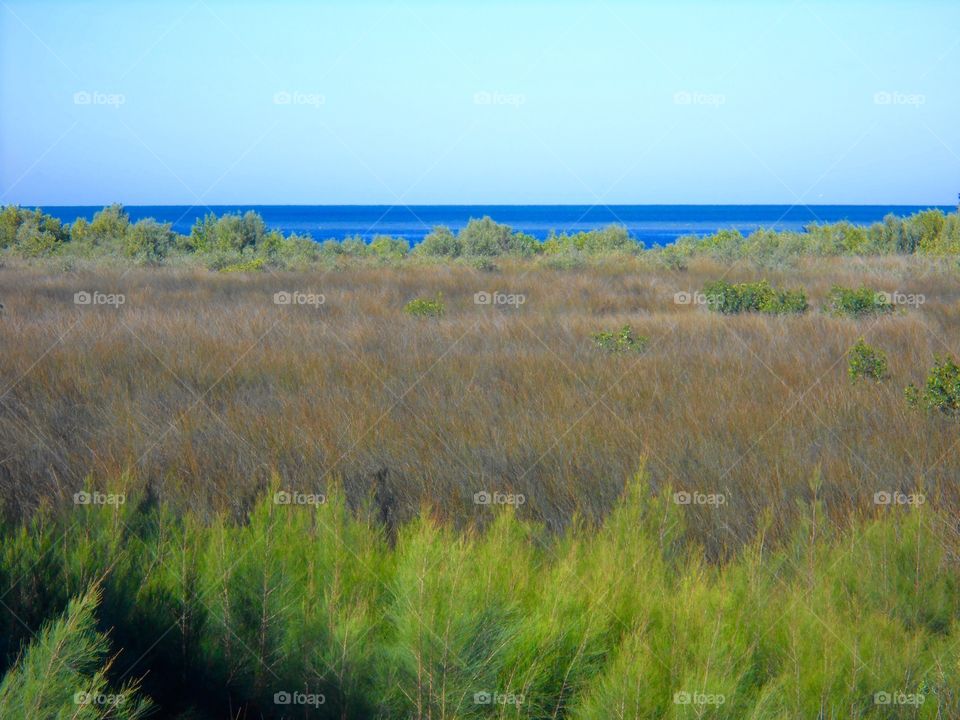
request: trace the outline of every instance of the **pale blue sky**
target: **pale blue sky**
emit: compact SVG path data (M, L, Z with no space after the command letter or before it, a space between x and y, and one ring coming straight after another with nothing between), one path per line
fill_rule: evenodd
M531 2L218 2L32 2L0 1L0 203L48 204L393 203L859 203L952 204L960 191L960 5L956 2Z

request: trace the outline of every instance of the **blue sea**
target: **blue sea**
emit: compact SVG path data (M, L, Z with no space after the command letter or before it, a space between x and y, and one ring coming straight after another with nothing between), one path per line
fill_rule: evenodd
M856 224L869 224L881 220L887 214L910 215L930 206L857 205L788 206L784 205L628 205L606 206L572 205L428 205L421 206L244 205L215 205L211 206L126 206L132 220L150 217L173 224L174 231L186 234L197 219L208 213L241 213L251 209L261 214L269 228L288 233L310 234L317 240L358 236L368 239L380 234L404 237L413 243L419 242L434 226L444 225L457 232L471 219L485 216L542 239L552 232L573 232L598 228L613 223L625 225L630 233L648 246L669 244L684 234L706 235L725 228L735 228L746 234L760 227L782 230L801 230L811 223L830 223L846 220ZM47 206L44 210L67 223L79 217L91 218L101 207L68 206ZM953 211L955 207L943 206L945 212Z

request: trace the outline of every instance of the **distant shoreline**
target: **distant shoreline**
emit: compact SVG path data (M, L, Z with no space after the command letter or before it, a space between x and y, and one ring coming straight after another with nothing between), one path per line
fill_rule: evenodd
M244 213L251 210L261 215L267 228L287 234L311 234L316 240L340 239L358 236L368 240L378 235L401 237L415 244L439 224L458 232L472 218L488 216L539 239L546 239L551 233L580 232L600 229L611 224L623 224L632 236L649 246L670 244L683 235L708 235L724 229L736 229L746 234L761 228L798 231L813 223L833 223L845 221L865 225L881 221L886 214L906 216L928 209L938 209L946 213L954 210L954 206L908 205L795 205L773 204L734 205L664 204L623 205L513 205L497 204L445 205L312 205L213 204L209 205L125 205L131 220L153 219L163 223L169 222L176 233L187 234L195 223L211 211L217 215ZM103 206L71 205L39 205L40 209L66 223L73 223L79 216L89 221Z

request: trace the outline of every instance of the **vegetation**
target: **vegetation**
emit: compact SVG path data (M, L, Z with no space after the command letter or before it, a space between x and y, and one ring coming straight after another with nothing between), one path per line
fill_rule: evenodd
M856 317L878 313L892 312L894 306L884 294L866 286L861 286L858 290L835 285L831 290L828 299L830 311L835 314Z
M134 720L148 716L151 703L140 696L137 684L128 682L117 689L112 689L107 685L112 662L108 657L110 648L107 636L96 630L94 612L100 596L98 591L90 590L86 594L70 600L61 617L46 621L10 667L9 657L3 658L2 667L8 671L0 684L0 715L4 718L30 720L45 718L58 718ZM32 628L11 628L6 621L5 647L9 649L14 638L21 637L27 643L24 631ZM52 601L56 593L45 593L44 602ZM4 587L7 592L15 589L11 584ZM9 564L5 564L3 570L10 570Z
M934 258L811 258L792 267L758 269L694 255L681 274L640 253L583 261L580 250L539 257L483 256L495 275L466 255L441 267L410 252L402 261L365 256L332 272L282 271L269 257L277 237L268 232L251 246L202 253L236 272L213 273L168 254L160 267L94 267L63 274L57 266L12 258L0 270L0 448L0 676L0 717L24 717L43 698L35 717L107 717L104 704L63 705L72 685L129 698L123 713L152 701L159 716L190 720L227 717L434 718L655 718L960 717L957 653L960 601L956 432L943 418L960 408L960 367L940 358L915 403L936 412L912 412L898 392L960 333L960 286L956 262ZM875 313L855 321L825 313L797 313L787 323L763 311L719 314L674 299L719 277L746 291L740 305L758 307L780 288L803 287L804 304L826 307L833 287L908 287L927 299L911 313ZM442 303L442 322L418 321L404 311L411 296ZM123 214L110 212L87 239L98 248L123 225ZM475 302L478 295L526 298L508 309ZM859 377L888 376L886 386L849 382L855 358ZM346 252L367 252L359 242L337 246ZM66 647L62 666L47 651ZM557 270L583 262L558 282ZM327 250L308 240L320 263Z
M888 362L885 354L881 351L868 345L861 337L850 350L848 357L848 374L853 382L863 378L870 379L876 381L882 381L888 377Z
M442 300L442 296L438 293L436 298L416 298L407 303L404 308L405 312L416 317L427 317L440 318L444 313L444 305Z
M92 601L68 605L67 621L44 633L7 677L1 694L15 717L54 717L73 686L98 690L131 674L143 678L142 689L169 717L200 718L227 716L349 718L532 718L839 717L888 718L893 701L914 718L954 717L960 709L960 668L955 661L960 593L957 537L930 508L893 509L842 532L825 523L821 501L815 493L786 544L768 548L762 532L735 560L714 567L704 564L696 548L680 543L691 507L673 503L668 492L653 493L641 473L629 485L600 528L572 528L554 539L513 512L475 506L492 517L487 531L460 533L425 514L388 540L374 512L349 510L336 489L320 505L275 504L276 485L256 502L244 522L176 516L161 505L136 497L112 507L89 505L43 515L27 533L6 529L0 576L4 579L5 603L29 624L23 628L8 614L0 615L7 643L28 638L28 630L69 604L69 595L99 577L104 595L97 612L121 655L105 671L86 669L103 650L90 651ZM25 701L43 703L50 713L21 715Z
M594 344L601 349L610 352L641 352L649 345L649 338L645 336L637 336L629 325L625 325L616 333L607 331L599 332L593 335Z
M779 290L774 288L765 280L734 284L721 280L706 283L704 291L708 306L711 310L724 314L735 314L745 312L760 312L768 314L793 314L805 312L809 306L804 290Z
M960 368L952 358L948 357L942 359L938 357L928 375L924 387L919 389L911 383L906 390L906 398L911 405L921 407L928 410L935 410L949 416L960 416Z
M197 264L213 270L235 269L251 263L249 272L337 265L346 260L388 264L406 261L436 261L462 258L488 262L495 258L540 258L545 266L561 270L580 266L585 259L644 255L660 266L683 272L693 258L707 258L726 263L741 260L767 267L790 267L803 257L877 256L914 254L932 257L960 255L960 214L929 210L903 218L891 215L867 228L846 222L810 225L802 232L760 229L747 236L728 228L706 236L685 236L672 245L648 250L621 225L570 234L552 232L544 242L487 217L471 219L457 234L439 225L412 249L406 239L380 235L368 240L358 237L318 242L308 235L287 235L269 230L256 212L218 216L211 213L197 221L186 236L173 233L169 225L146 219L133 224L122 206L114 204L97 213L91 221L79 218L68 226L41 211L8 206L0 210L0 253L23 259L60 258L101 261L111 259L144 264Z

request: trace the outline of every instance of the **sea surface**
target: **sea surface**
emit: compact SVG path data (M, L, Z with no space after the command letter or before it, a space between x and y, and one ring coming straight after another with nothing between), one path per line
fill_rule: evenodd
M174 231L187 234L194 222L208 213L241 213L251 209L261 214L269 228L288 233L310 234L317 240L360 236L368 240L379 234L403 237L416 244L435 226L444 225L456 232L471 219L486 216L544 240L552 232L573 232L598 228L613 223L625 225L630 233L648 246L669 244L685 234L707 235L725 228L735 228L746 234L760 227L782 230L801 230L811 223L827 223L847 220L856 224L869 224L881 220L887 213L907 216L931 206L853 205L789 206L785 205L628 205L606 206L572 205L428 205L421 206L245 205L169 206L126 206L132 220L149 217L172 223ZM69 206L46 206L44 210L66 222L72 222L78 217L91 218L101 207ZM941 206L945 212L955 210L953 206Z

